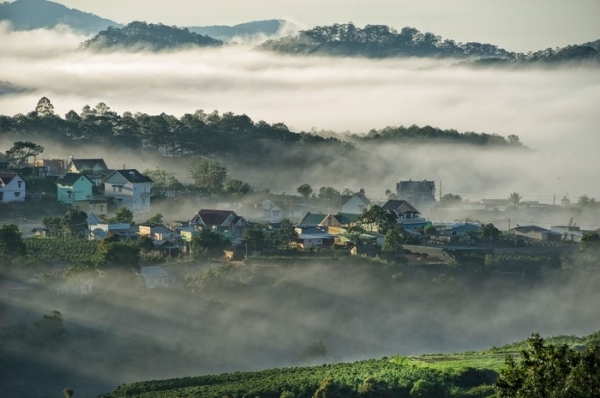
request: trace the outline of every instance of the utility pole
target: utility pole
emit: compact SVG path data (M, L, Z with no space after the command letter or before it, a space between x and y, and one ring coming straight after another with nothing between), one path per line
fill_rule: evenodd
M442 188L443 190L442 185L442 181L440 181L439 199L440 202L442 199Z

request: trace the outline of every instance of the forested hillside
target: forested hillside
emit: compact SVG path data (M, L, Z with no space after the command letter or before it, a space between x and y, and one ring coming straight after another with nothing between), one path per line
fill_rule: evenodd
M102 144L134 149L143 149L158 154L172 156L200 156L207 155L234 156L239 160L251 160L256 163L268 159L272 164L283 151L287 153L286 161L294 160L307 163L320 159L326 161L316 149L333 150L339 158L357 151L356 144L371 142L401 141L407 143L450 143L495 147L508 147L521 146L518 137L514 135L505 138L496 134L478 133L460 133L455 130L443 130L429 126L389 127L379 130L373 130L365 136L359 134L341 139L343 135L332 132L322 135L312 132L293 132L283 123L254 122L248 115L237 115L230 112L220 114L217 110L209 114L201 110L178 117L162 113L158 115L126 112L120 115L110 109L106 103L100 103L93 107L85 105L79 113L73 110L67 112L64 118L54 113L54 107L48 98L43 97L32 112L12 116L0 115L0 136L46 142L60 143L72 147Z
M302 54L313 54L343 56L361 56L373 58L400 57L442 57L465 58L510 57L509 52L494 45L474 42L458 43L450 39L443 39L439 36L429 32L423 33L414 28L406 27L399 32L387 25L367 25L362 29L357 27L352 23L317 27L307 30L301 31L297 35L265 42L259 48L283 53Z
M99 33L91 39L86 41L82 45L83 48L98 50L116 48L143 49L148 49L156 51L170 49L185 47L208 47L221 46L223 42L210 37L195 33L185 28L170 27L162 24L149 24L144 22L134 21L122 28L109 27Z
M406 27L398 31L386 25L367 25L361 29L352 23L327 26L320 26L307 30L300 31L297 35L268 41L259 46L260 49L290 54L304 55L349 56L358 56L372 58L405 57L426 57L466 59L475 65L555 65L569 62L598 64L600 59L595 42L552 49L548 49L526 54L507 51L492 44L474 42L458 43L451 39L446 39L429 32L423 33L414 28Z

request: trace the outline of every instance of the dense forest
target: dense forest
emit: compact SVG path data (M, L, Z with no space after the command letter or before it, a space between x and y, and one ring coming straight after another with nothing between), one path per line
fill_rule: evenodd
M268 41L259 46L260 49L283 53L303 55L311 54L333 56L359 56L371 58L406 57L429 57L467 59L474 65L518 65L538 64L553 65L569 62L597 64L600 59L598 52L593 43L569 46L564 48L548 49L526 54L506 51L494 45L475 42L458 43L450 39L446 39L429 32L423 33L414 28L406 27L398 31L386 25L367 25L362 29L357 27L352 23L327 26L319 26L308 30L300 31L297 35Z
M134 21L121 28L110 26L82 44L83 48L99 50L105 49L118 48L151 49L155 51L185 47L213 47L223 45L222 41L196 33L192 32L186 28L182 29L175 27L171 27L161 24L149 24L144 22Z
M464 43L457 43L453 40L448 39L444 40L439 36L429 32L423 33L414 28L406 27L399 32L385 25L367 25L362 29L357 27L352 23L346 24L336 24L329 26L321 26L299 32L296 36L289 36L285 38L270 40L262 44L259 48L283 53L304 54L314 54L344 56L362 56L374 58L409 56L424 57L452 57L459 58L506 57L511 56L509 52L494 45L474 42Z
M409 143L454 143L466 145L501 147L520 145L518 137L514 135L505 138L496 134L478 133L460 133L454 130L443 130L428 126L390 127L377 131L373 130L366 135L355 135L341 140L342 135L330 132L322 135L315 132L293 132L283 123L256 122L246 115L237 115L230 112L220 113L216 111L208 113L201 110L178 117L162 113L158 115L126 112L120 115L110 109L106 103L99 103L94 108L86 104L79 113L71 109L63 118L56 114L50 100L43 97L32 112L12 116L0 115L0 136L24 140L58 143L71 147L103 144L108 146L141 149L167 156L234 156L239 160L247 159L257 163L269 158L272 163L284 150L289 156L286 161L293 159L300 164L318 160L324 160L321 153L310 153L309 148L334 150L339 157L343 157L355 151L358 142L396 140Z

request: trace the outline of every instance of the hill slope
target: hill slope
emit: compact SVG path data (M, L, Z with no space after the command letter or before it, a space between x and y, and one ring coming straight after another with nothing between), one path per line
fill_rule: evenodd
M17 0L11 3L7 2L0 4L0 20L9 21L15 30L27 30L43 28L51 29L59 25L66 25L77 31L84 33L95 33L101 30L106 29L110 26L116 27L120 27L121 25L111 20L70 8L54 2L43 0Z
M503 369L506 356L514 357L526 350L529 340L483 351L449 355L439 354L410 358L397 356L375 360L365 360L352 363L341 363L316 366L273 369L256 372L241 372L134 383L120 386L112 392L101 397L107 398L120 397L191 397L256 396L273 398L284 397L338 396L351 397L387 397L398 396L423 397L427 396L456 397L495 397L493 385L499 375L496 371ZM585 345L597 345L599 332L586 337L560 336L547 339L546 344L565 345L581 351Z
M336 24L329 26L321 26L300 32L296 35L263 43L259 48L283 53L302 54L312 54L346 56L363 56L373 58L397 57L401 56L475 58L488 57L506 57L511 56L509 52L494 45L471 42L463 44L450 40L444 40L439 36L429 32L423 33L414 28L406 27L399 32L385 25L367 25L363 28L358 28L352 23L346 24Z
M193 26L187 28L192 32L209 36L224 41L229 41L236 37L249 37L261 35L268 36L275 36L280 30L289 25L288 21L282 20L264 20L262 21L253 21L232 26L223 25L205 26Z
M223 42L210 37L191 32L187 29L182 29L166 26L162 24L148 24L144 22L135 21L122 28L109 28L100 32L91 39L83 43L82 47L93 49L126 48L139 48L148 49L156 51L161 50L192 46L196 47L215 46L221 46Z

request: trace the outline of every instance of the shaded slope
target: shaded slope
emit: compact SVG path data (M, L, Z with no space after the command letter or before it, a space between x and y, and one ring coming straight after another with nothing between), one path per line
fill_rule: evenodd
M115 48L137 48L154 50L154 51L184 47L196 47L219 46L223 44L220 40L217 40L210 37L191 32L187 29L180 29L176 27L171 27L161 24L148 24L144 22L135 21L122 28L114 28L110 27L106 30L102 31L91 39L83 43L82 47L97 50Z
M77 31L85 33L95 33L101 30L106 29L110 26L117 27L122 26L111 20L70 8L58 3L42 0L17 0L11 3L7 2L0 4L0 20L9 21L14 30L27 30L43 28L51 29L59 25L66 25Z

